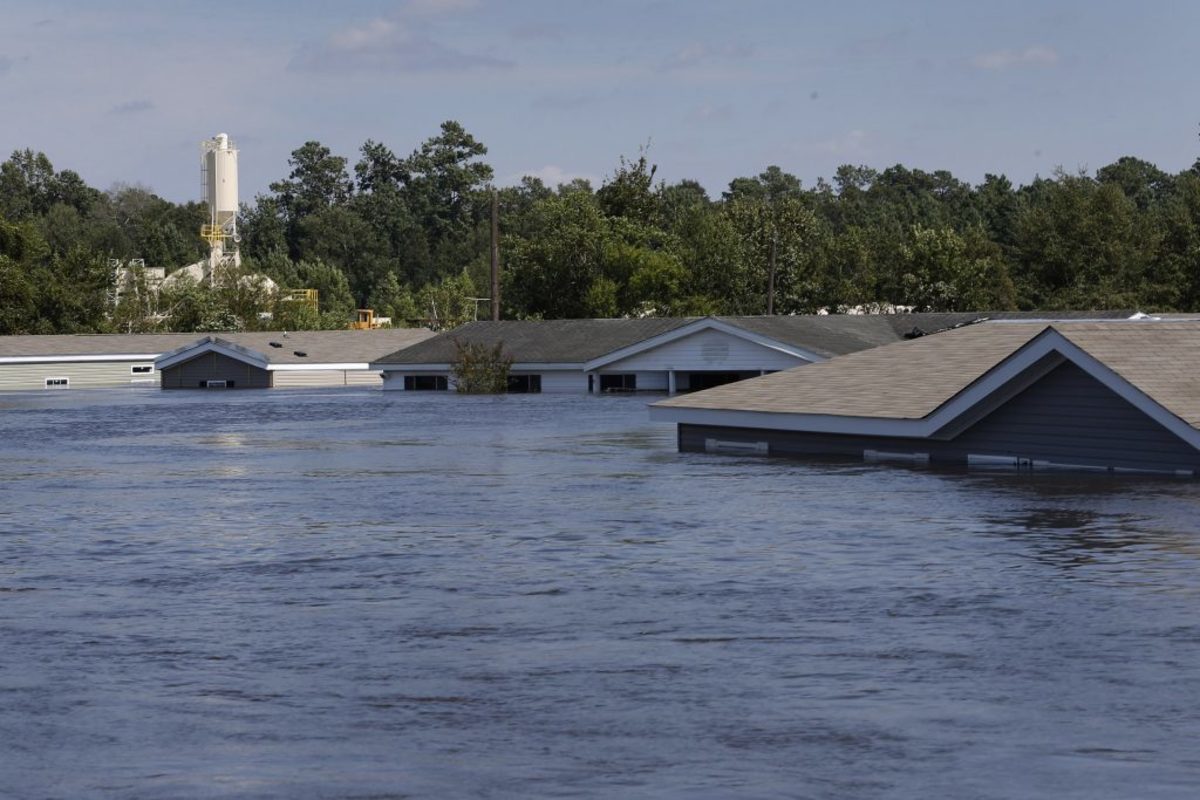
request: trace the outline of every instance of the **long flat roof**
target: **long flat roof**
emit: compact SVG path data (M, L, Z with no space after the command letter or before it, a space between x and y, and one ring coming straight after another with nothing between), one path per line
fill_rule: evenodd
M150 358L188 346L208 337L219 338L261 353L271 361L284 363L327 362L368 362L382 355L434 336L431 330L417 328L403 329L297 331L186 333L148 334L105 334L0 336L0 363L9 360L33 361L42 358L64 360L75 358L101 359L105 356L141 356ZM308 353L307 357L294 356L296 350ZM274 348L269 344L274 340L282 347Z
M1045 331L1055 331L1192 427L1200 426L1200 319L1189 319L1029 322L987 322L850 354L827 361L657 402L654 408L758 412L785 415L812 415L893 419L922 419L932 414Z
M376 364L446 364L454 361L458 352L454 341L492 346L501 343L517 363L582 364L630 346L701 321L703 317L670 318L491 321L472 322L376 360ZM983 319L1074 318L1128 318L1134 311L1053 312L966 312L872 315L723 316L708 318L827 358L868 349L902 340L907 336L932 333Z

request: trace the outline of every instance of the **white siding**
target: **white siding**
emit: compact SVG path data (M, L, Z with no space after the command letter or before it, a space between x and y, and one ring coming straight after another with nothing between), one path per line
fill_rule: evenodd
M513 371L513 374L541 374L541 393L571 393L586 394L588 385L587 376L582 370L574 369L572 370L550 370L539 372L532 370Z
M273 388L318 387L353 385L379 385L381 381L378 372L366 370L316 369L312 370L273 370Z
M0 391L25 390L33 389L45 390L45 378L68 378L70 383L67 389L128 387L157 388L160 384L160 377L157 371L150 374L131 374L131 366L145 364L144 359L135 361L91 362L43 362L0 365Z
M805 359L783 353L718 330L706 329L607 365L600 371L610 373L675 370L680 371L713 371L782 370L808 363ZM642 389L640 377L638 388Z

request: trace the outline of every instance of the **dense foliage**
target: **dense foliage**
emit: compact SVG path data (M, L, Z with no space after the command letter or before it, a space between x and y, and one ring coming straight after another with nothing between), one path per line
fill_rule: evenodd
M599 189L580 179L551 189L534 177L498 191L502 230L503 310L505 318L766 313L770 286L776 314L900 306L921 310L1115 308L1200 311L1200 163L1173 175L1137 158L1123 158L1090 174L1060 172L1019 187L993 174L974 187L944 171L846 166L809 189L779 166L736 180L716 199L695 181L658 182L646 153L620 161ZM285 304L252 279L232 276L223 289L183 283L160 297L137 293L138 303L113 307L111 259L139 258L169 271L204 256L202 203L172 204L135 185L97 191L70 170L55 171L45 155L24 149L0 165L0 333L343 326L356 306L369 306L398 323L447 327L474 316L488 285L489 206L493 175L484 146L455 122L445 122L438 133L403 158L379 142L365 142L354 163L312 140L291 153L291 173L242 209L244 272L265 274L285 289L318 288L319 309Z

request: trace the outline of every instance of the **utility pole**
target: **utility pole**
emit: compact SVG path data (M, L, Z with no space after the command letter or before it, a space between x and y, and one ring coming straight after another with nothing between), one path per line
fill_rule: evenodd
M774 314L775 278L776 276L776 264L777 236L773 230L771 240L769 255L769 279L767 301L767 315L770 316Z
M491 202L491 256L490 260L491 272L491 321L500 321L499 242L499 224L498 191L493 188Z

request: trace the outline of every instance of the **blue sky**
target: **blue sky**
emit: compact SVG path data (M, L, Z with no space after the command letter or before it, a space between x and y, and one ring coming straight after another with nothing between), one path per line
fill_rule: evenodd
M974 183L991 171L1021 182L1058 167L1094 169L1127 154L1145 158L1172 172L1186 168L1200 155L1199 2L777 2L505 0L143 1L84 2L5 0L0 30L0 154L30 146L103 189L118 181L142 184L175 201L199 196L198 142L223 130L240 146L243 201L287 173L287 155L306 140L317 139L354 162L359 145L372 138L404 156L453 118L486 144L500 184L534 173L553 183L580 175L598 181L645 143L665 180L698 179L715 195L732 179L777 163L810 185L842 163L946 169Z

